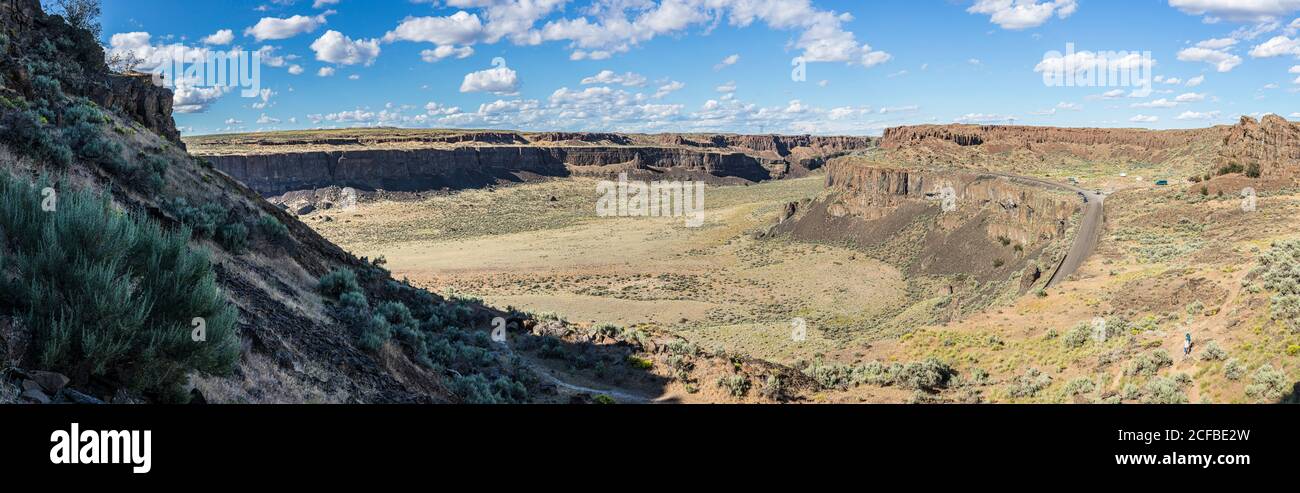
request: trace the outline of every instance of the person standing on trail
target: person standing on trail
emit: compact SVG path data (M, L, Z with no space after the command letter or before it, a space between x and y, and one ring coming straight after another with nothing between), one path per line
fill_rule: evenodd
M1184 349L1184 356L1186 357L1190 356L1192 347L1192 339L1190 333L1185 334Z

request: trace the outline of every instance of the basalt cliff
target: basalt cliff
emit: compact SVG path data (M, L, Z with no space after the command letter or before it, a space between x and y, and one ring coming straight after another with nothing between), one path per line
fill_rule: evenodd
M355 130L198 137L186 139L194 153L212 162L214 166L265 195L338 186L370 190L415 191L479 187L501 181L516 181L539 177L558 177L579 175L612 176L619 173L670 174L722 182L754 182L802 174L822 166L829 158L874 148L877 139L863 137L765 136L678 134L645 135L586 133L368 129Z
M1157 165L1187 176L1209 173L1243 173L1249 169L1257 169L1263 178L1292 182L1300 178L1300 125L1276 115L1267 115L1259 119L1243 115L1237 124L1187 130L1159 130L1034 127L1026 126L932 125L896 127L886 130L880 145L896 162L935 165L957 165L1016 172L1030 171L1036 163L1053 161L1098 162L1123 162L1142 165Z

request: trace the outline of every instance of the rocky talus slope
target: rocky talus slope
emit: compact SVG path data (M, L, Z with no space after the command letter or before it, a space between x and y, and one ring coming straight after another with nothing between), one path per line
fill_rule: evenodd
M955 320L982 309L999 300L1009 300L1046 284L1073 240L1084 204L1079 196L1066 190L994 172L982 172L961 168L905 167L873 158L845 157L832 160L827 166L826 189L818 198L808 203L792 204L787 210L788 217L772 228L769 234L788 235L801 240L851 246L906 271L915 307L933 305L927 319L936 322Z
M873 148L876 139L849 137L704 135L680 134L644 135L585 133L528 133L516 132L376 129L196 137L186 140L193 152L264 195L339 186L370 190L414 191L473 188L501 181L580 175L613 176L623 172L648 175L663 174L714 180L759 181L801 174L822 165L827 158Z

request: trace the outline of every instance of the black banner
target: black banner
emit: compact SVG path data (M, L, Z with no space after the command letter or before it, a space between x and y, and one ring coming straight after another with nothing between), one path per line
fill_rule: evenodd
M6 469L59 478L89 477L151 482L160 478L195 478L214 470L311 479L419 475L434 467L444 472L495 474L504 467L513 472L571 470L575 467L646 467L647 473L668 463L708 473L719 460L742 460L747 468L772 471L791 467L885 473L932 470L1079 475L1082 471L1126 475L1227 476L1283 473L1295 464L1293 450L1299 434L1289 407L1272 406L893 406L499 406L0 406L0 419L9 424L0 458ZM111 447L135 436L135 448L113 460ZM79 440L70 444L74 422Z

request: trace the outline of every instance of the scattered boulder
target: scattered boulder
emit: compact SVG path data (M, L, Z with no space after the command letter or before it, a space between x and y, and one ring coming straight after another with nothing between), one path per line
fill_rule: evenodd
M51 402L49 397L39 390L37 389L27 389L19 396L31 402L41 404L48 404Z
M295 210L295 214L300 215L306 215L311 213L316 210L316 206L312 204L306 204Z
M66 388L58 395L66 402L74 404L91 405L102 405L106 403L104 401L73 389Z
M59 373L44 371L35 371L31 373L31 377L41 388L47 395L56 395L68 384L69 378Z
M1026 268L1021 280L1021 284L1020 288L1022 292L1028 290L1041 278L1043 274L1040 268L1036 265L1031 265Z
M784 222L793 217L797 213L799 204L796 202L791 202L786 204L783 212L780 218L779 222Z

